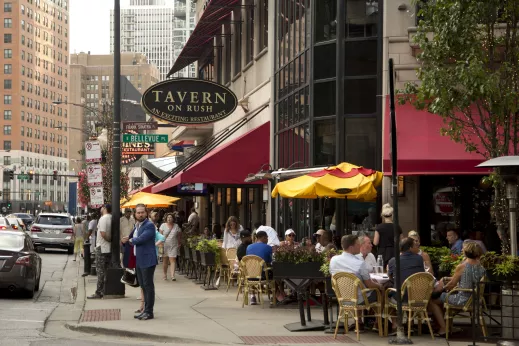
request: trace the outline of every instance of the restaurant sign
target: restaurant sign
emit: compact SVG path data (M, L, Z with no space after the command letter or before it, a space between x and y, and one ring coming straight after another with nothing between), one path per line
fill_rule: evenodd
M236 95L229 89L216 83L209 81L197 79L172 79L157 83L144 92L141 103L144 110L149 114L159 119L170 123L184 125L194 125L212 123L223 119L233 113L238 104Z

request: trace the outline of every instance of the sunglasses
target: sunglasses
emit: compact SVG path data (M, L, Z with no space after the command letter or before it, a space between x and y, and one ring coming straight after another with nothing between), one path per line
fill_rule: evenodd
M292 234L288 234L287 237L293 237L296 235L294 234L290 233Z

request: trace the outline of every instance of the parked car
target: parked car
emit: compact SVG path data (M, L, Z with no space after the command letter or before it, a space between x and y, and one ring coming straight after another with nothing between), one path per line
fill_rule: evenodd
M67 249L69 254L72 254L74 249L74 244L72 240L73 232L73 225L70 218L66 215L55 213L40 213L30 228L30 236L34 245L37 249L40 248Z
M11 224L8 219L4 217L0 217L0 231L8 230L13 231L14 229L11 225Z
M25 226L22 220L14 217L7 216L6 218L8 222L14 230L18 230L25 231Z
M32 215L25 213L14 213L10 215L12 215L18 218L21 218L26 226L28 227L33 223L34 219Z
M35 251L31 239L25 232L4 230L0 232L0 289L7 289L12 292L17 291L23 291L27 297L32 298L39 289L42 262L41 258Z

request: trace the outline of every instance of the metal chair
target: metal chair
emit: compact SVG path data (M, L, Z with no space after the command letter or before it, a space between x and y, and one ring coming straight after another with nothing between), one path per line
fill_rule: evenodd
M242 284L244 286L242 307L244 307L247 302L248 305L248 295L250 291L258 291L258 301L264 308L262 296L264 291L264 286L270 302L273 295L272 285L268 276L266 262L261 258L254 255L247 255L249 256L244 256L240 262L240 271L242 280L239 282L238 293ZM262 276L265 271L265 277Z

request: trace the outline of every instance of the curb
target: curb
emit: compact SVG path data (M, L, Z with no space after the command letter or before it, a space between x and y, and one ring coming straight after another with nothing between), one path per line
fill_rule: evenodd
M165 336L161 335L144 333L127 330L122 330L91 326L73 325L66 323L65 326L68 329L75 332L80 332L89 334L93 334L120 337L125 337L139 339L144 339L150 341L169 343L190 344L209 344L213 345L222 343L216 342L192 339L177 337Z

